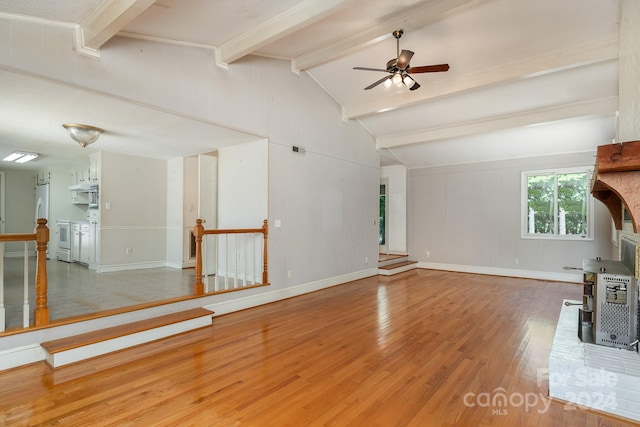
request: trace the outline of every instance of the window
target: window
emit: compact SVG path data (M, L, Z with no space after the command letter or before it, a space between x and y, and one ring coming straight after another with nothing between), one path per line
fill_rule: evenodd
M578 169L566 169L554 171L522 172L522 237L529 238L574 239L592 239L593 198L589 195L591 170L587 168Z

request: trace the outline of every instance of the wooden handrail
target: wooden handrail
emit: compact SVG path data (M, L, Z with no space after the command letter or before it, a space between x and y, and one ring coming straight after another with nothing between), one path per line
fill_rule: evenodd
M29 234L21 234L17 233L15 234L0 234L0 242L8 242L31 241L35 241L36 239L36 235L35 233Z
M37 221L37 226L32 234L26 233L4 234L0 234L0 242L35 241L37 254L36 263L35 294L36 308L35 306L34 317L35 326L41 326L48 325L50 320L49 308L47 306L47 288L48 290L46 263L46 257L47 245L50 237L46 219L40 217Z
M262 228L244 229L218 229L204 230L203 219L197 219L194 229L194 233L196 250L195 256L196 258L195 273L194 296L204 295L204 283L202 279L202 240L205 235L238 234L260 233L263 234L263 262L262 283L267 285L268 281L268 220L264 219Z

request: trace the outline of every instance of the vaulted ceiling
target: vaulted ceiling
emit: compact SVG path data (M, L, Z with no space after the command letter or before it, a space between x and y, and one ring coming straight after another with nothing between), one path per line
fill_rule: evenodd
M24 20L42 25L67 26L75 35L77 55L96 55L116 37L136 38L209 49L219 66L231 70L235 62L250 54L290 60L292 73L308 73L341 107L344 120L359 120L375 137L384 164L402 163L412 168L591 150L615 137L618 84L618 40L619 0L239 0L0 0L0 24ZM99 97L57 85L29 74L0 68L0 156L10 147L38 150L43 134L37 120L45 120L53 97L58 113L74 107L80 98L99 104L103 112L122 122L127 134L117 135L111 148L127 152L126 138L137 138L144 153L144 141L153 142L158 156L173 157L182 154L171 144L177 134L193 134L194 145L200 132L219 132L229 141L244 142L253 136L205 124L116 98ZM413 74L420 87L415 91L387 89L381 84L367 91L363 89L388 74L383 71L352 70L354 66L381 69L397 55L393 30L404 29L399 48L414 51L410 67L449 63L449 72ZM148 134L154 122L164 131ZM73 157L62 152L55 154L62 159ZM144 121L128 120L133 116L145 117Z

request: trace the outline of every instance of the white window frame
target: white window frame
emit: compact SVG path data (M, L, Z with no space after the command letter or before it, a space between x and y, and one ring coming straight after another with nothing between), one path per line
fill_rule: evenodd
M586 166L582 167L564 168L529 171L521 172L521 238L526 239L572 241L594 241L594 199L590 193L587 195L587 235L569 235L547 234L530 234L528 231L528 176L556 174L555 175L575 173L587 173L587 178L590 183L593 173L593 166ZM557 199L553 204L557 206Z

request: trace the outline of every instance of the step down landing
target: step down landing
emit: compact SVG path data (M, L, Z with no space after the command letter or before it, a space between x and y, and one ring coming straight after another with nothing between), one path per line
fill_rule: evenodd
M213 312L203 308L198 308L109 328L93 331L83 334L42 343L41 345L45 351L45 360L51 367L55 368L131 347L177 334L211 325Z
M411 270L417 268L417 261L403 261L392 264L379 267L378 271L380 275L384 275L388 276L392 275Z

